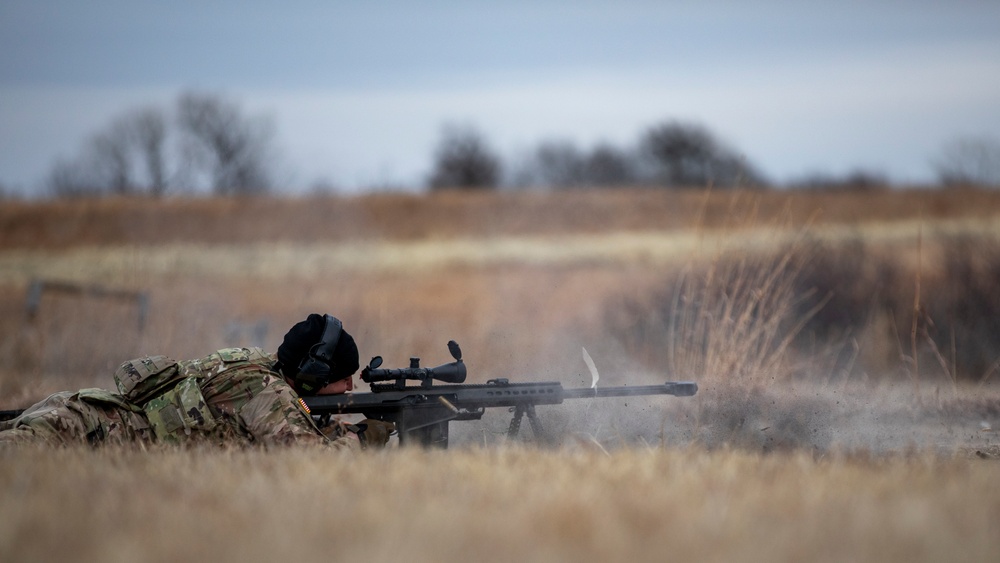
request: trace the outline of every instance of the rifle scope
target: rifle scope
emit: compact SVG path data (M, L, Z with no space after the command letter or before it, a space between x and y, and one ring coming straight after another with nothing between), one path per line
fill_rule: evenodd
M466 367L461 357L461 351L456 341L449 341L448 346L450 353L456 361L431 368L421 368L419 364L420 358L410 357L410 368L384 369L378 369L382 364L382 356L374 356L368 366L362 370L361 377L364 382L371 383L390 381L396 381L398 385L403 385L405 380L417 380L422 382L424 386L430 386L433 380L443 381L449 383L463 383L467 375Z

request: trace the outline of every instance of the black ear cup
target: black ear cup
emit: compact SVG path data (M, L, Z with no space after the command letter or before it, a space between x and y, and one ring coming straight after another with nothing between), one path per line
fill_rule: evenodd
M325 326L321 341L311 347L308 354L299 365L298 373L295 378L296 390L304 394L313 394L331 382L334 354L342 329L342 324L340 320L330 315L325 315Z

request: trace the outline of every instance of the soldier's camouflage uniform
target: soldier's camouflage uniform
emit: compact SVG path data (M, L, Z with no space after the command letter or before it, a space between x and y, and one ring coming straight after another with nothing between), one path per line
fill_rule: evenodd
M96 389L57 393L28 409L14 420L0 423L0 444L46 443L55 445L77 443L103 444L142 443L184 443L193 441L213 443L237 443L271 445L330 445L339 449L358 448L358 441L351 437L328 438L315 425L304 404L274 368L275 359L258 348L231 348L220 350L200 360L176 362L164 356L141 358L123 363L114 374L119 393Z

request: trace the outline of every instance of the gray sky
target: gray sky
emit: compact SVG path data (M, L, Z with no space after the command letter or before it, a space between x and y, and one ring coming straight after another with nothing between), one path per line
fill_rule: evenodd
M685 2L504 1L371 2L218 0L213 2L0 0L0 183L26 192L39 187L56 157L73 157L85 140L124 110L153 103L169 107L183 90L221 92L241 102L249 112L270 115L277 129L289 186L300 190L321 178L350 190L373 184L417 185L425 178L443 123L474 124L506 159L516 158L544 139L570 139L585 148L602 141L629 147L648 126L670 118L703 123L779 182L814 172L841 174L860 167L885 173L900 183L933 181L932 159L946 141L965 135L1000 135L1000 2L991 1Z

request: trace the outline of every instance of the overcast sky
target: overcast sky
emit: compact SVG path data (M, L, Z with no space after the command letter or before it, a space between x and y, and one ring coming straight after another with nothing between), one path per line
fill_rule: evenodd
M428 173L435 144L445 123L474 124L504 157L512 160L544 139L571 139L584 149L603 141L629 147L648 126L671 118L702 123L779 182L817 172L842 174L858 168L884 172L897 182L932 182L931 160L945 142L960 136L1000 135L1000 1L833 1L675 2L501 1L374 2L286 1L0 0L0 184L22 191L38 189L56 157L73 157L86 139L126 109L153 103L169 107L183 90L219 92L239 101L248 112L273 118L289 187L301 190L320 179L350 190L372 185L420 185Z

